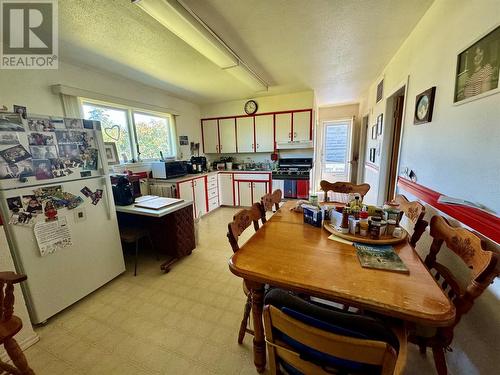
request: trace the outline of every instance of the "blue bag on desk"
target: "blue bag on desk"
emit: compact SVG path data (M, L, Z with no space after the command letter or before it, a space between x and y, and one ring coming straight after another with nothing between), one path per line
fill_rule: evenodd
M123 206L130 205L134 203L134 198L133 193L132 186L129 181L126 177L120 177L117 182L112 188L114 199L116 205Z

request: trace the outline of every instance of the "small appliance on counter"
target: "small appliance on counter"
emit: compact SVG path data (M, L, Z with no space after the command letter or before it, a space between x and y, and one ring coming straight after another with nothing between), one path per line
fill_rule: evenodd
M152 171L152 177L156 179L170 179L184 176L188 173L187 168L187 162L183 161L155 161L151 163Z
M207 171L207 162L206 157L201 156L192 156L190 160L187 164L187 172L190 173L202 173Z
M143 179L147 177L148 176L145 177L140 174L116 174L114 175L110 175L111 183L114 187L115 186L119 183L120 178L124 178L129 182L134 199L135 198L139 197L142 195L141 188L141 179Z

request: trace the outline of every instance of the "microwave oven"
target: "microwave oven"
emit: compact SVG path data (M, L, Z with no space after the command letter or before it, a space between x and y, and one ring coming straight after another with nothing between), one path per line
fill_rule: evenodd
M183 176L187 174L187 166L185 161L156 161L152 163L152 177L156 179L170 179Z

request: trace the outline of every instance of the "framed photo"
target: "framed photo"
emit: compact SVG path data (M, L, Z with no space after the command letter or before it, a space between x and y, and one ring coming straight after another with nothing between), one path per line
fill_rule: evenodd
M499 92L500 42L500 26L497 27L476 41L458 54L455 79L454 104L472 98L476 99Z
M116 145L114 142L106 142L104 143L105 147L105 154L108 165L113 165L120 164L120 160L119 159L117 150Z
M371 131L371 139L377 139L377 124L376 124L372 126Z
M418 124L427 123L432 121L433 108L435 95L435 91L436 87L431 87L431 88L423 92L416 96L414 118L414 124Z
M377 135L382 135L383 131L383 114L380 114L377 118Z

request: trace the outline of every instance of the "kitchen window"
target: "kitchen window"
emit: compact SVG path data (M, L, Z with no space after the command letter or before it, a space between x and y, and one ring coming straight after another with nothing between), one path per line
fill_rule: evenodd
M104 142L115 142L121 162L134 161L146 161L160 158L160 151L164 158L175 157L175 148L173 132L173 127L171 115L152 112L124 106L83 100L82 103L84 118L101 121L101 126Z

